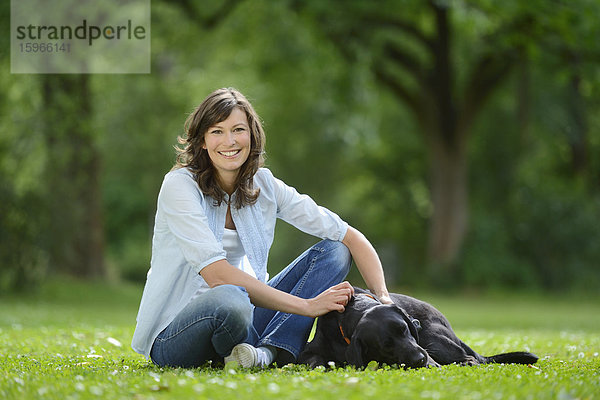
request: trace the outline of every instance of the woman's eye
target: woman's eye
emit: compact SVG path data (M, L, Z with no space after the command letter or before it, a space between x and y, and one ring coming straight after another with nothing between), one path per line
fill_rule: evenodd
M241 127L237 127L239 128L235 128L234 131L235 132L244 132L245 130L245 128Z
M209 133L214 134L219 134L223 132L220 130L213 130Z

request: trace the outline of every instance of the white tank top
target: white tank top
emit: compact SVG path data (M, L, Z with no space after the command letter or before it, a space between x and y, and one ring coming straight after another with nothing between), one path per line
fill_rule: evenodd
M225 228L222 240L222 246L226 253L226 258L228 263L256 278L256 275L249 262L238 234L236 230L229 229ZM192 297L191 301L209 289L208 284L200 278L200 274L197 277L201 283L195 294ZM268 272L266 278L268 281Z
M246 256L242 243L236 230L225 228L222 240L222 246L226 253L226 259L230 264L254 277L256 277L255 273L250 264Z

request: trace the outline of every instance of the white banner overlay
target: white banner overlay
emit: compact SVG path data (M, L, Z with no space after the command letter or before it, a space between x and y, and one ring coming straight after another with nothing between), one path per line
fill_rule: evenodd
M11 73L150 73L150 0L11 0Z

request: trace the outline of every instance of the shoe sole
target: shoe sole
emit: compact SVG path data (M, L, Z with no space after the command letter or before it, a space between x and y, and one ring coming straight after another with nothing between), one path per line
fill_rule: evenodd
M223 360L227 363L233 361L237 362L240 367L247 368L255 367L257 363L257 358L254 350L251 345L243 343L237 345L232 349L232 353Z

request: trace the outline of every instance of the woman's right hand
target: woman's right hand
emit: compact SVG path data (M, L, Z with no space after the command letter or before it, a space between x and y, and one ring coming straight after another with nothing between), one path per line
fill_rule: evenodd
M354 294L354 290L350 283L346 281L343 282L331 287L312 299L307 299L309 317L317 317L326 314L331 311L337 311L341 313L345 310L345 307Z

